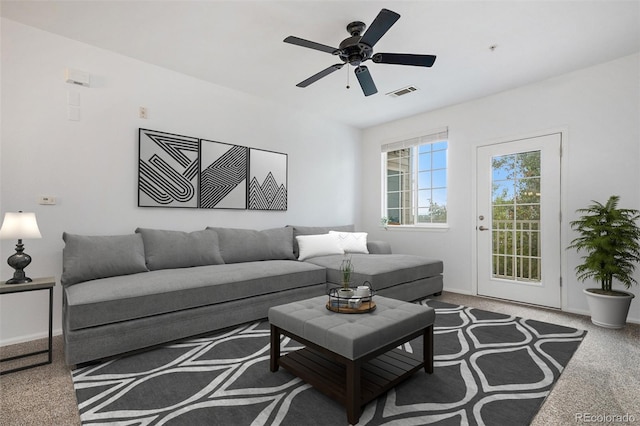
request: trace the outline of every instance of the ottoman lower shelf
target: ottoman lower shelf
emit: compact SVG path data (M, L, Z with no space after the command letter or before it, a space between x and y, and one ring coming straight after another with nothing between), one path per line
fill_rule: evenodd
M329 359L310 348L303 348L283 356L278 361L279 365L327 395L343 404L347 403L346 382L346 366ZM386 392L425 366L424 362L416 359L405 352L394 349L367 362L361 366L360 405L363 406Z

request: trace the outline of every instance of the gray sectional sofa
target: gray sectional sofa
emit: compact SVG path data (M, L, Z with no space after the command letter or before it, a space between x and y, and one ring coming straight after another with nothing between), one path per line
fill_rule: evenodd
M66 363L71 365L84 363L248 322L266 318L269 307L325 294L330 286L339 284L339 267L345 255L332 252L334 245L325 253L329 233L353 237L353 226L329 227L309 227L289 226L261 231L244 229L212 228L189 233L185 232L138 228L134 234L114 236L86 236L64 233L63 268L63 327ZM442 292L442 262L417 256L392 254L389 245L383 242L367 241L352 252L344 242L355 266L354 283L370 282L380 295L409 301Z

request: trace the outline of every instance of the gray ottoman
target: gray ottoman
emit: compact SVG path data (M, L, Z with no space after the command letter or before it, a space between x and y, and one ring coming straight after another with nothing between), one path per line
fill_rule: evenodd
M374 298L377 308L372 313L358 314L339 314L326 309L327 295L270 308L268 315L271 328L271 353L270 368L274 373L281 366L329 396L346 406L348 421L352 424L357 423L363 406L387 391L423 367L427 373L433 373L433 326L436 311L429 307L378 296ZM406 352L397 349L401 344L423 335L424 347L422 359L416 359ZM307 347L280 357L280 335L286 335Z

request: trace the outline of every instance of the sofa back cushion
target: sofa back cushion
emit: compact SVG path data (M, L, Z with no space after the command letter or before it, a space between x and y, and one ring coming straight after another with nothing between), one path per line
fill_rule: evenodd
M139 228L135 231L142 236L147 267L151 270L168 269L221 264L225 263L220 253L217 234L208 229L191 232Z
M352 232L355 230L355 226L352 224L348 225L330 226L309 226L287 225L287 227L291 227L293 230L293 246L295 259L299 257L299 249L296 237L302 235L309 235L328 234L330 230L337 231L348 232Z
M145 261L145 255L142 237L136 234L109 236L91 236L72 234L64 232L63 237L65 244L63 251L63 270L61 281L63 285L71 285L81 282L101 278L138 273L148 271Z
M220 252L225 263L235 263L268 260L294 260L293 247L293 229L284 227L269 229L260 231L248 229L226 228L213 228L211 227L207 229L213 230L217 233L220 244Z

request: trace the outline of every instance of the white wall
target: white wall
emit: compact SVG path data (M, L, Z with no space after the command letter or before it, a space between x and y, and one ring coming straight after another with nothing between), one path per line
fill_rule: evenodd
M356 199L360 173L358 156L360 131L161 68L19 24L11 20L1 19L2 70L1 75L0 211L35 211L43 239L25 241L26 251L34 258L27 271L30 277L53 276L59 279L62 269L62 232L105 235L131 233L139 226L191 231L211 225L259 229L295 224L322 225L354 223L359 214L356 203L344 203ZM288 153L288 212L147 208L137 208L138 127L169 132L280 152ZM0 297L0 345L45 336L47 301L45 291ZM63 76L67 66L91 73L91 87L85 88L65 83ZM2 241L0 245L0 279L9 279L14 271L3 261L14 251L15 241ZM80 93L81 121L67 120L67 96L70 91ZM54 329L60 333L61 287L55 288ZM35 201L39 195L57 196L57 205L44 207ZM140 105L148 108L149 118L145 120L137 117Z
M475 176L475 147L501 140L534 135L552 129L566 129L562 176L563 205L562 240L563 248L574 236L567 223L576 218L575 210L588 204L592 199L604 201L612 194L621 195L621 207L640 209L640 55L636 54L607 63L488 97L367 129L364 133L362 148L363 163L362 220L364 227L373 237L390 241L394 251L443 258L445 267L445 290L475 294L474 278ZM450 228L446 231L417 231L385 230L380 228L380 144L422 134L427 130L448 126L450 138L449 165L449 194L448 207ZM594 286L576 282L574 270L580 259L575 252L563 250L563 310L587 314L588 310L582 289ZM633 301L629 321L640 322L640 296ZM630 290L640 295L640 287L636 286ZM635 276L640 282L640 269Z
M624 207L640 208L640 96L638 83L640 55L635 55L508 92L367 129L362 140L358 130L282 107L250 96L7 20L1 19L0 212L23 210L36 212L43 239L25 241L27 252L35 259L27 269L29 276L60 276L62 267L62 231L86 234L130 233L138 226L190 230L216 225L261 229L294 223L324 225L357 222L375 238L391 241L394 251L442 258L445 263L445 289L469 293L473 290L474 164L477 145L564 127L568 132L563 171L563 245L572 237L567 223L575 217L573 212L593 199L603 200L613 193L621 195ZM137 207L137 129L142 127L288 153L289 157L289 210L285 212L257 212L230 210L192 210ZM380 228L380 144L448 125L450 132L450 228L446 231L386 231ZM41 337L46 333L46 296L41 292L0 297L0 345ZM564 310L587 313L586 303L572 271L579 259L573 252L563 252ZM75 87L64 82L63 71L69 66L92 74L92 88ZM0 241L0 279L8 279L13 272L4 261L14 250L15 241ZM81 121L67 121L67 93L80 93ZM61 288L55 287L54 328L60 330ZM40 206L35 201L39 195L57 196L57 206ZM640 322L640 297L632 303L631 320ZM138 106L148 107L149 120L138 119ZM632 289L639 296L639 286Z

